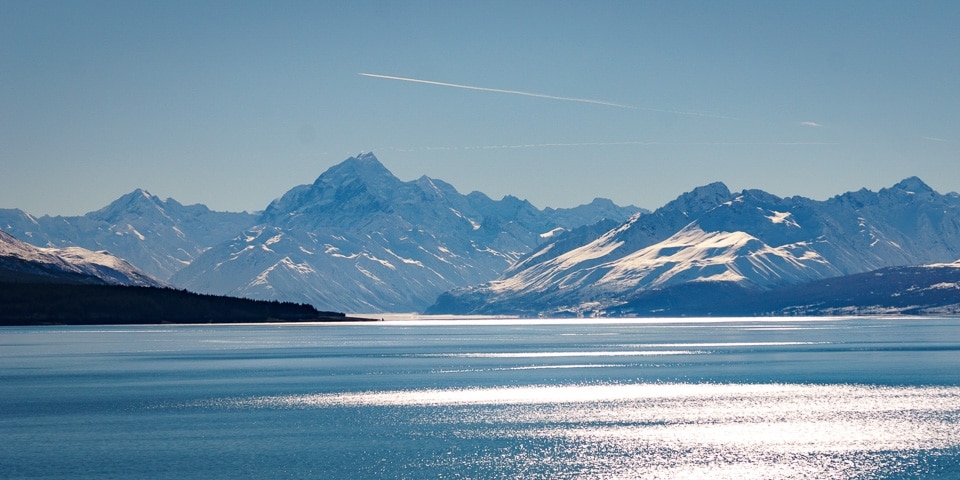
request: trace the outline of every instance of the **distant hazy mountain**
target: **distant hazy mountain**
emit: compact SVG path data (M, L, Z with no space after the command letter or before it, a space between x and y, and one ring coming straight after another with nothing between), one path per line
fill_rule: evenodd
M695 189L648 215L640 215L602 232L583 230L560 236L520 260L496 280L443 294L429 313L453 313L595 314L606 312L637 312L624 306L652 299L679 301L675 294L684 291L690 301L719 298L736 291L763 292L822 279L866 272L886 267L951 262L960 258L960 199L956 194L940 195L917 178L910 178L879 192L860 190L820 202L800 197L780 198L758 190L732 193L720 182Z
M21 241L0 230L0 282L98 284L140 286L163 286L163 284L145 274L125 261L106 252L95 252L77 247L70 247L62 249L52 248L39 248Z
M257 223L232 240L216 246L171 277L171 283L194 291L301 302L349 312L419 311L431 304L441 291L494 279L519 258L562 231L611 217L619 223L640 210L634 207L619 207L604 199L573 209L540 210L526 201L510 196L496 201L477 191L464 196L446 182L424 176L414 181L400 181L380 163L372 153L348 159L324 172L314 183L293 188L266 208Z
M155 278L167 280L178 270L189 264L204 251L214 245L229 239L256 222L256 214L215 212L202 205L184 206L172 199L163 200L139 189L121 197L103 209L80 216L34 217L18 209L0 209L0 229L24 241L37 246L62 248L76 245L91 250L106 250L128 261Z

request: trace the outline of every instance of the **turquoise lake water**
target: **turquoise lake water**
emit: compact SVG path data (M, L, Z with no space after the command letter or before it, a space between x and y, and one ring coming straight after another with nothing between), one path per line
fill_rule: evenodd
M748 478L960 478L960 319L952 318L858 319L778 319L386 321L373 324L1 328L0 333L0 478L479 478Z

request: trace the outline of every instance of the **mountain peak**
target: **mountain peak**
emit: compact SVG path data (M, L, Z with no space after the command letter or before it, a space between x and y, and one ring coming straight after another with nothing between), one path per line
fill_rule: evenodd
M672 210L678 210L685 213L697 213L707 211L727 201L731 200L732 194L726 185L721 182L713 182L713 183L695 188L691 191L683 194L663 207L661 209Z
M614 208L618 207L612 200L607 198L595 197L589 204L585 204L585 206L591 206L599 208Z
M315 184L326 184L341 185L349 182L355 179L359 179L367 183L379 184L385 179L395 179L394 175L378 160L374 154L369 152L353 156L330 168L322 174L318 178Z
M372 152L361 152L355 157L357 160L366 161L371 161L379 163L379 161L376 157Z
M140 200L152 201L159 198L153 195L148 191L142 188L137 188L131 192L121 196L115 203L120 202L134 202Z
M340 166L349 166L352 168L376 170L381 170L386 171L386 168L373 153L368 152L366 153L362 153L356 156L352 156L341 162Z
M122 217L128 214L134 214L138 216L144 216L148 211L155 210L163 211L164 204L162 200L141 188L137 189L120 197L102 209L92 212L86 215L108 222L113 222Z
M357 217L362 212L390 210L396 191L403 189L405 184L391 173L372 153L362 153L351 157L331 167L320 175L313 184L294 187L267 207L261 216L261 221L268 222L275 221L282 216L310 211L309 216L316 219L320 211L336 207L340 215Z
M892 189L913 193L931 193L935 191L919 178L915 176L911 176L901 181L892 187Z

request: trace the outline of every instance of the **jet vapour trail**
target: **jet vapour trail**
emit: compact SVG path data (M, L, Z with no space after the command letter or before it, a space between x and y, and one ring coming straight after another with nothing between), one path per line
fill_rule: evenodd
M417 79L366 73L359 73L359 75L367 77L402 81L471 90L509 94L564 101L586 103L628 109L638 109L635 106L620 104L598 100L556 96L519 91L481 87Z
M543 143L533 144L458 146L441 146L408 148L392 147L384 148L388 150L403 152L444 151L489 150L575 147L618 146L819 146L838 145L834 142L667 142L645 141L621 141L619 142L590 142L568 143Z
M479 91L509 94L555 100L584 103L626 109L630 109L673 114L735 120L737 118L698 112L689 112L649 108L611 102L600 100L558 96L528 92L466 85L411 78L365 73L358 73L358 75L366 77L400 81Z
M834 145L837 143L829 142L686 142L623 141L619 142L593 142L571 143L551 143L529 144L505 145L492 145L468 147L462 149L512 149L535 148L564 147L620 146L802 146L825 145Z

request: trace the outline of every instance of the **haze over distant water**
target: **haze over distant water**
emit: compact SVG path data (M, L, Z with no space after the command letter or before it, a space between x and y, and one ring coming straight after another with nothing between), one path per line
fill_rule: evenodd
M557 5L551 2L306 3L289 1L225 6L218 2L76 2L57 0L49 2L4 2L0 7L0 112L0 208L20 208L33 213L75 215L91 211L136 188L221 211L260 210L283 191L317 175L348 156L372 150L404 181L425 175L446 179L461 192L483 191L495 199L511 193L542 207L572 207L600 197L653 209L695 186L721 180L733 189L758 188L780 196L801 195L821 200L838 192L879 188L916 174L940 192L960 191L960 96L952 79L960 77L959 6L956 2L890 3L879 6L874 2L598 2Z

